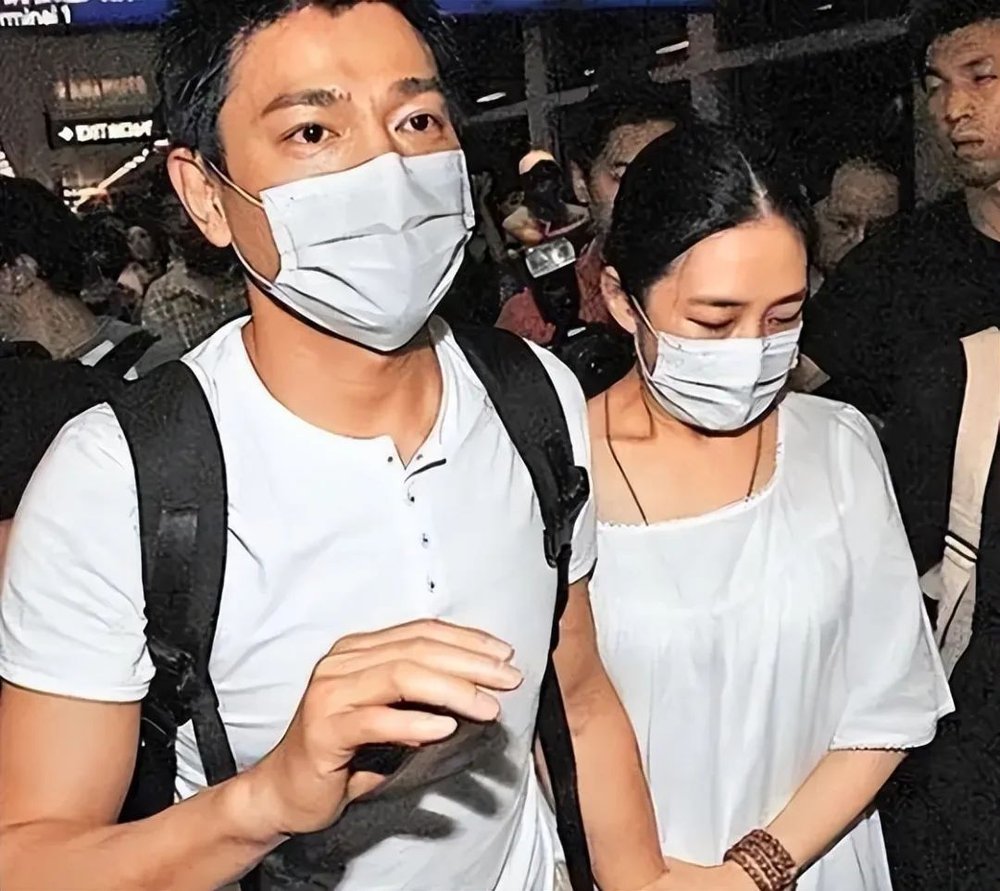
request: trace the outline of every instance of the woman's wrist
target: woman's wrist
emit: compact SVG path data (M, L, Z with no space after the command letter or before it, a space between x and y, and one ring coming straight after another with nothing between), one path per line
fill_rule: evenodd
M723 864L719 869L719 875L725 877L724 887L725 891L758 891L757 884L744 869L734 862L728 861Z
M749 833L726 852L724 862L740 868L754 884L758 891L787 891L795 886L798 875L798 867L793 858L780 842L767 831L759 829Z

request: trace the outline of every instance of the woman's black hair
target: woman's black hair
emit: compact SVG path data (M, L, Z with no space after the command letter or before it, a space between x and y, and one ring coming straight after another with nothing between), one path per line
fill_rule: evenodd
M809 244L812 235L811 216L804 190L780 167L772 152L770 158L751 139L700 121L690 121L651 142L627 168L614 207L612 223L604 253L608 264L616 269L625 292L641 302L651 286L662 277L680 256L709 235L774 214L788 221Z
M423 37L434 55L449 101L461 112L465 98L456 91L463 80L449 26L439 13L433 0L176 0L171 13L161 29L157 81L161 101L158 113L173 145L200 152L217 166L224 167L224 149L218 135L218 117L228 92L232 64L248 40L261 29L300 9L315 6L336 14L350 9L362 2L382 2L398 10Z

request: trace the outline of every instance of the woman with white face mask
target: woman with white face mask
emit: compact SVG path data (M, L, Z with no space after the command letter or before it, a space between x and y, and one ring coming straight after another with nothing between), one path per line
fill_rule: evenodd
M599 517L599 559L591 590L602 654L633 722L655 802L662 846L677 890L890 891L879 819L870 802L909 749L927 744L952 703L923 608L918 582L876 435L860 413L846 405L785 392L785 381L794 366L807 286L806 215L796 190L738 141L698 123L658 139L629 166L616 202L602 287L613 315L636 338L637 368L591 405L595 486Z

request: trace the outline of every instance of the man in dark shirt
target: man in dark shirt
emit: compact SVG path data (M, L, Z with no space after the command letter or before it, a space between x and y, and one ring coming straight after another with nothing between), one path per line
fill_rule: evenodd
M880 807L895 887L909 891L945 891L949 889L990 889L1000 887L1000 697L1000 528L1000 448L994 456L985 495L971 642L955 666L950 681L957 711L940 723L934 743L910 756L883 795ZM957 340L926 355L899 384L884 434L884 443L909 541L922 574L941 561L947 529L957 435L967 376L963 348ZM1000 305L995 305L990 323L1000 325Z
M674 128L681 113L672 91L660 85L642 82L625 84L616 82L599 87L572 113L566 143L575 196L589 210L595 238L579 255L576 272L580 291L580 317L583 322L612 323L600 290L600 273L603 267L600 245L606 232L622 175L635 156L653 140ZM556 328L544 319L531 288L526 288L505 302L496 325L544 346L550 344Z
M802 352L823 374L814 375L812 389L821 380L820 394L849 401L869 414L882 415L891 407L894 389L914 361L945 342L983 328L1000 299L1000 15L1000 0L925 0L916 4L911 19L911 37L923 71L931 115L966 189L896 222L849 254L807 308Z

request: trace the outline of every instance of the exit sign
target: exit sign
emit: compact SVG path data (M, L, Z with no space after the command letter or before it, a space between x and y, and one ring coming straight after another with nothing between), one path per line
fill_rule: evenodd
M105 145L131 143L152 143L154 139L154 120L150 117L132 117L126 118L71 120L48 119L49 142L54 149L79 146Z

